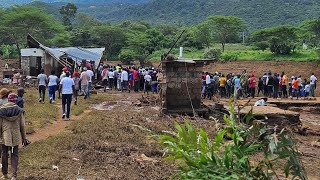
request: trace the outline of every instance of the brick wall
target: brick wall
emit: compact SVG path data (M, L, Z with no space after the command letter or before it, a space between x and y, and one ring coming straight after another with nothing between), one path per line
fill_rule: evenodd
M23 72L23 74L28 76L29 74L30 76L30 58L28 57L22 57L21 64L21 68Z
M185 112L192 111L190 99L191 98L192 104L195 109L199 109L201 104L201 84L202 82L201 77L203 69L203 62L191 63L177 62L173 61L171 62L163 62L162 67L163 69L164 83L161 84L162 92L163 108L168 112L172 111L176 112L178 111ZM187 89L189 89L190 94L190 98L189 97Z

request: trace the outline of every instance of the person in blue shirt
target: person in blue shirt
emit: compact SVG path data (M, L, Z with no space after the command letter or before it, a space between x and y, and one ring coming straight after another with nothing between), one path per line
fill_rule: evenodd
M238 99L239 99L239 92L241 88L240 81L240 75L236 75L238 76L235 76L234 83L234 97Z

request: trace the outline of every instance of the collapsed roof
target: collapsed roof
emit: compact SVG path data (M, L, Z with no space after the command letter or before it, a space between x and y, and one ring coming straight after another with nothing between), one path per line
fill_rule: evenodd
M50 48L45 46L39 42L29 34L28 33L27 39L27 43L29 48L39 48L43 50L64 66L70 67L71 66L68 62L63 59L65 57L69 58L76 62L79 66L83 60L90 61L94 61L97 67L102 57L105 50L105 48L83 48L77 47L57 48Z

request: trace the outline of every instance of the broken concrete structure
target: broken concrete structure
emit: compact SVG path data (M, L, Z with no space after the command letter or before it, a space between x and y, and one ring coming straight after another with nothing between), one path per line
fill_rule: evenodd
M198 113L205 110L204 108L201 108L201 93L202 77L203 67L205 62L211 60L175 60L171 61L162 61L163 79L160 83L161 89L162 90L161 97L162 102L163 112L168 113L185 113L189 114L194 113L193 109Z
M73 69L77 67L80 67L83 62L88 62L92 63L97 67L100 62L104 52L106 48L82 48L78 47L56 48L50 48L45 46L39 42L30 35L27 36L28 49L21 49L21 55L22 57L21 62L21 66L24 75L31 76L37 76L40 72L40 70L44 68L45 74L49 75L51 71L55 69L56 73L60 73L63 67L68 67L69 69Z

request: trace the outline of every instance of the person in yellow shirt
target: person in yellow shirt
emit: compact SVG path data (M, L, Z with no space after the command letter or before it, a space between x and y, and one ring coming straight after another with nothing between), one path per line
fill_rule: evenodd
M219 80L220 87L219 85L220 91L220 95L221 97L225 97L226 95L226 88L225 90L226 83L226 79L224 75L222 73L222 75Z
M284 98L288 98L287 88L288 84L288 79L284 72L282 72L281 77L281 82L280 83L282 87L282 95Z

